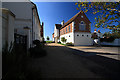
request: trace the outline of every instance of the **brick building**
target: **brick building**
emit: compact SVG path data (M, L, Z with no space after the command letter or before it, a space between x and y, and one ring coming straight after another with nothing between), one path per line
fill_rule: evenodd
M77 46L78 45L92 45L91 32L91 23L83 11L81 11L79 12L65 23L64 22L64 21L59 24L59 27L55 24L54 34L59 34L57 36L60 38L56 38L58 39L54 41L57 42L59 41L62 42L61 39L62 37L66 37L64 38L68 40L67 41L66 44L68 42L72 42L73 44ZM55 35L54 36L55 38Z

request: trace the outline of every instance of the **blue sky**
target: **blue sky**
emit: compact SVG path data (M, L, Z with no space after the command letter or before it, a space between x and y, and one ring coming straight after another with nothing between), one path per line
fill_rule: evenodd
M50 38L51 41L52 39L52 33L54 32L54 28L55 24L59 24L64 20L66 22L76 14L80 11L75 8L77 7L74 2L33 2L36 4L38 11L38 12L40 19L41 22L44 22L44 37L46 41L46 37L49 36ZM93 15L90 11L86 13L85 13L88 18L91 22L91 32L95 31L94 30L94 29L101 30L102 33L107 32L108 32L108 30L101 28L98 29L93 26L95 25L93 25L95 21L94 19L97 15L98 17L98 14Z

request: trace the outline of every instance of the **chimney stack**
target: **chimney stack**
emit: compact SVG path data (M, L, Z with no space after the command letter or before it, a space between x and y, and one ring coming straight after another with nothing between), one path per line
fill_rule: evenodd
M64 24L64 19L61 23L62 27Z

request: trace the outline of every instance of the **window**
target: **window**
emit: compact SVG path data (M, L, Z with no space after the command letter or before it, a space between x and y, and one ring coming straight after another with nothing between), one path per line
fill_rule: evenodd
M82 36L84 36L83 34Z
M69 33L70 31L70 25L69 27Z
M66 28L66 34L67 32L67 26Z
M79 30L84 31L86 29L86 25L84 21L81 21L81 23L79 23Z
M64 35L65 33L65 28L64 30Z
M88 38L88 35L87 36Z
M81 18L83 18L83 15L81 15Z
M79 36L78 34L77 36Z
M69 36L70 38L70 35Z

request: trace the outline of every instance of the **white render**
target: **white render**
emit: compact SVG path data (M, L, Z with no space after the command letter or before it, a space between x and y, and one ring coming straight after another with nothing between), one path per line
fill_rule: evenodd
M2 10L0 9L0 58L2 53ZM0 3L1 6L1 3ZM0 78L1 78L1 75ZM0 59L1 59L1 58ZM0 60L1 61L1 60Z
M93 41L91 37L91 33L83 32L75 32L74 35L74 44L75 46L79 46L86 45L87 46L88 45L92 45L93 43L92 44ZM87 36L88 34L88 38ZM80 36L77 36L78 35ZM85 36L82 36L83 35Z
M7 41L8 45L8 49L10 47L11 43L15 42L14 41L14 27L15 17L12 12L6 9L2 9L2 47L3 49Z
M74 43L74 33L72 32L70 33L68 33L60 36L60 42L63 43L61 40L62 37L66 37L64 38L67 39L66 43L70 42Z
M58 33L60 33L59 29L56 28L56 24L54 30L54 40L55 42L59 42L61 40L59 38L60 34Z
M0 8L0 79L2 79L2 10ZM2 3L0 1L0 7L2 7Z
M54 37L58 37L59 35L59 29L55 28L57 27L55 25L54 32Z
M94 44L93 43L93 41L91 37L91 33L87 32L74 32L74 26L75 28L74 24L75 26L75 22L72 22L72 27L73 25L72 30L72 32L70 33L64 34L60 36L60 42L63 43L61 40L62 37L66 37L64 38L67 39L66 43L70 42L68 43L72 42L74 45L75 46L80 46L85 45L83 46L87 45L86 46ZM78 36L77 37L77 35L78 35ZM82 36L83 35L85 36ZM70 36L70 37L69 38L69 36ZM64 44L65 44L65 43L64 42Z
M55 41L55 38L52 38L52 41Z
M3 2L3 6L4 8L8 8L10 10L16 15L15 22L15 30L17 31L16 33L23 35L27 35L28 39L27 37L28 40L27 43L28 45L29 43L28 48L31 46L33 46L32 41L38 39L36 40L40 40L41 41L42 39L40 34L41 26L38 15L37 16L37 11L34 4L29 1L30 2ZM28 30L24 29L24 27L28 27L30 29ZM27 32L29 33L26 33Z

